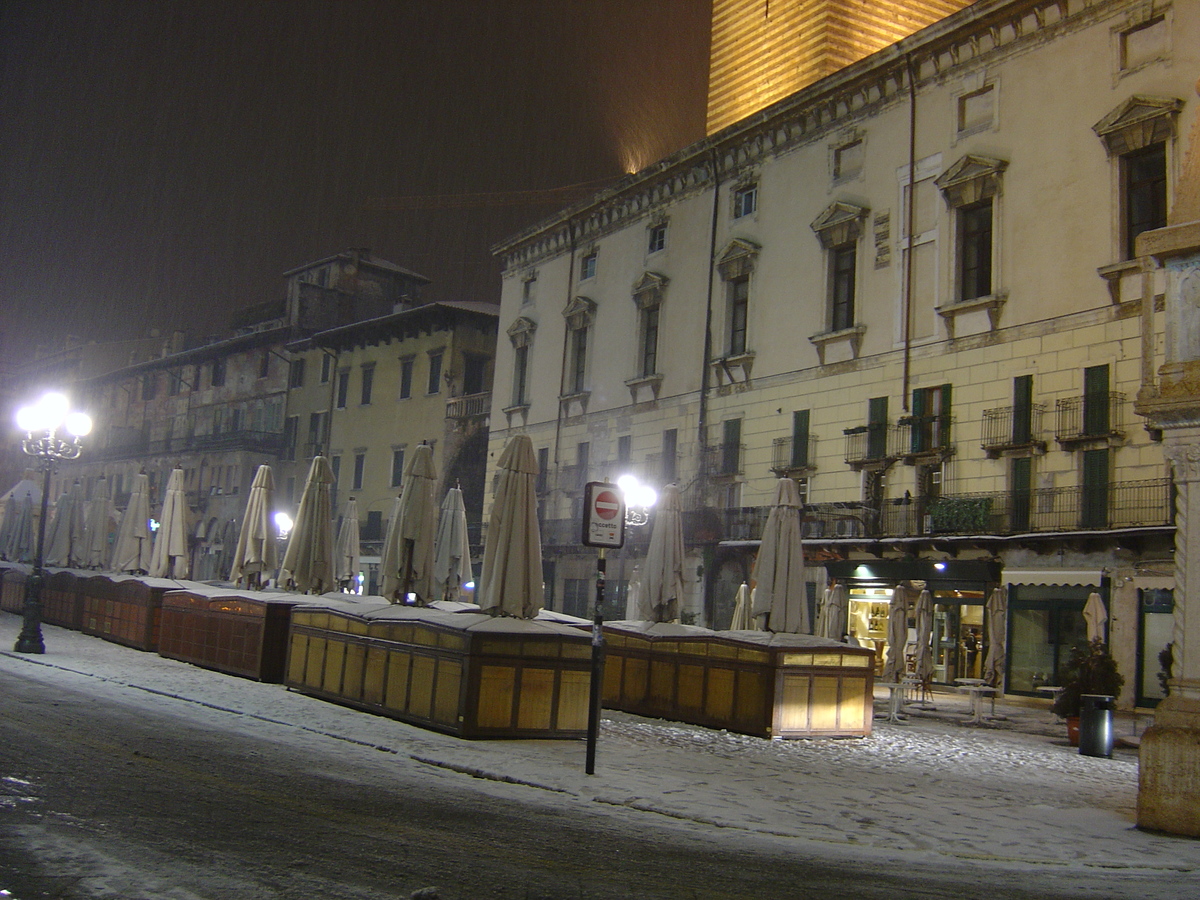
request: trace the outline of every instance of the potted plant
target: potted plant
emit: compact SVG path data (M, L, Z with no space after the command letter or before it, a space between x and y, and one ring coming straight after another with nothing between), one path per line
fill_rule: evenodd
M1074 647L1063 671L1063 690L1054 702L1053 711L1067 720L1068 734L1072 746L1078 746L1081 699L1083 695L1105 695L1117 697L1124 683L1124 678L1118 670L1117 665L1103 640L1097 638L1086 645Z

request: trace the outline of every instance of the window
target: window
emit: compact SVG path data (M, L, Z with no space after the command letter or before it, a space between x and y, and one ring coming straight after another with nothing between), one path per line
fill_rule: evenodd
M862 172L864 157L864 142L860 139L842 145L836 148L833 153L833 179L838 182L852 179Z
M325 384L329 383L331 377L333 357L328 354L323 354L320 379L320 384Z
M911 449L914 454L944 449L949 445L951 385L945 384L940 386L913 390L912 403Z
M722 424L722 441L720 449L720 453L718 474L725 475L735 475L740 473L741 455L741 433L742 419L725 420Z
M665 249L667 232L667 223L657 223L649 227L648 232L648 245L647 252L650 254L658 253Z
M757 184L749 184L735 189L733 196L733 219L739 219L751 215L757 211Z
M429 353L429 369L427 387L427 394L440 394L443 356L443 351L439 350Z
M284 422L282 459L293 462L296 458L296 447L298 432L299 416L288 416Z
M575 487L582 488L587 483L590 465L590 442L579 442L577 445L576 458L576 482Z
M1133 26L1119 35L1119 52L1118 67L1123 72L1129 72L1167 56L1169 34L1164 16L1159 16Z
M414 362L412 357L409 357L400 359L400 380L399 399L406 399L411 398Z
M462 393L466 395L478 394L486 391L486 369L489 357L483 354L473 353L463 353L464 364Z
M341 457L340 456L333 456L329 459L333 478L333 484L331 490L331 505L333 509L337 509L337 496L338 484L340 477L340 467Z
M728 346L728 355L733 356L743 355L747 349L748 308L749 302L749 276L743 276L732 280L728 283L729 299L729 312L730 320Z
M992 294L992 200L989 198L958 210L959 254L958 259L959 277L958 300L968 300Z
M528 345L524 345L514 348L514 374L511 406L516 407L528 405L527 392Z
M671 483L677 480L677 455L678 433L677 429L668 429L663 431L662 444L662 464L660 473L663 484Z
M1096 437L1107 436L1110 431L1110 412L1109 367L1105 364L1084 369L1083 421L1083 435Z
M598 251L592 250L584 255L581 259L580 264L580 280L587 280L595 277L597 269Z
M349 370L342 370L338 372L335 409L345 409L347 405L349 382L350 374Z
M809 464L809 443L810 409L793 411L791 458L790 464L792 468L806 468Z
M628 464L631 459L632 435L620 435L617 440L617 460L618 464Z
M142 401L148 401L154 399L157 387L157 373L145 373L142 378Z
M324 441L324 413L309 413L308 444L305 450L305 457L310 458L319 455Z
M993 124L995 113L995 94L994 85L989 84L978 90L959 96L957 104L957 129L960 134L985 129Z
M1033 440L1032 425L1032 412L1033 408L1032 397L1033 375L1024 375L1015 377L1013 381L1013 418L1011 440L1012 444L1021 445L1028 444Z
M359 490L363 487L363 482L365 466L365 451L355 452L352 485L352 490Z
M405 457L405 448L393 448L391 471L391 487L398 487L402 485Z
M1032 475L1032 457L1020 457L1011 459L1009 498L1011 520L1010 525L1012 531L1017 532L1029 531L1030 526Z
M578 394L584 392L586 388L586 371L588 336L588 328L586 325L575 329L571 332L570 355L570 367L568 371L568 394Z
M371 401L373 386L374 364L369 364L362 367L361 380L361 405L369 405Z
M264 378L268 377L270 373L271 351L269 348L264 348L261 353L259 361L258 378Z
M305 358L297 358L290 361L289 378L289 388L300 388L304 386L305 363Z
M549 482L548 478L549 474L549 447L542 447L537 450L538 473L536 478L535 491L538 495L545 494L548 490Z
M854 308L857 252L856 244L849 244L834 249L829 253L830 267L830 331L840 331L851 328L855 323L855 312Z
M962 158L936 179L935 183L941 190L954 218L956 246L953 256L956 266L955 277L956 303L997 295L993 277L995 198L998 194L1001 177L1007 166L1006 161L968 155Z
M384 538L382 514L381 510L369 510L367 514L366 522L360 536L360 540L365 541L378 541Z
M224 386L226 378L226 361L223 357L212 361L211 366L211 375L210 384L212 388Z
M537 276L535 272L526 276L522 282L522 304L529 304L535 301L536 296Z
M655 306L641 310L639 365L638 376L649 377L657 373L657 353L659 329L659 307Z
M1166 150L1165 144L1159 143L1123 156L1120 163L1123 186L1125 253L1127 259L1136 258L1135 243L1137 236L1146 231L1164 227L1167 223L1167 195Z
M888 397L878 397L869 399L868 404L867 458L874 460L884 459L887 455L888 413Z
M181 370L172 370L168 375L168 396L177 396L181 390L183 376Z

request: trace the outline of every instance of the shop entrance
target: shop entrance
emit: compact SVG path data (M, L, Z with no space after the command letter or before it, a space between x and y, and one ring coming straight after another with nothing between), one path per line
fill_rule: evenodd
M1042 685L1061 685L1062 671L1068 660L1072 648L1087 643L1086 624L1082 613L1088 594L1098 588L1088 585L1014 585L1010 587L1009 618L1010 622L1009 659L1007 690L1011 693L1034 695Z
M953 685L958 678L982 678L983 663L986 657L989 636L985 633L983 596L964 597L962 592L935 593L934 620L934 682Z

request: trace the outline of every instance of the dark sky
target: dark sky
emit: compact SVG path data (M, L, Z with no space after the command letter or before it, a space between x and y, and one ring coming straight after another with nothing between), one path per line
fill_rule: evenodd
M184 328L197 335L219 332L239 307L282 296L282 271L350 247L360 247L433 278L431 299L499 299L499 268L486 248L562 206L506 202L499 196L461 208L437 197L542 189L613 178L703 137L710 6L708 0L122 0L0 0L0 327L8 363L23 359L41 334L71 333L103 339L129 330ZM409 208L378 209L378 198L427 197Z

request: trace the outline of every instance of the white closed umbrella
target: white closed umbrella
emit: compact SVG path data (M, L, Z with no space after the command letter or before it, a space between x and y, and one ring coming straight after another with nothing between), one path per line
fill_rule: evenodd
M1088 597L1083 611L1087 632L1088 643L1098 640L1104 640L1105 630L1104 626L1108 618L1107 611L1099 593L1091 592Z
M34 500L29 492L22 497L16 500L10 515L12 525L6 530L3 554L6 559L17 562L32 562L35 551L35 529Z
M260 465L251 484L244 517L241 526L229 577L232 582L255 588L261 587L264 576L268 579L278 566L278 529L272 513L274 485L272 468L268 465Z
M332 486L335 480L328 459L317 455L312 462L302 495L296 519L281 566L281 581L302 593L322 594L335 588L333 567Z
M845 638L848 619L848 608L849 600L847 591L844 585L838 583L829 588L825 593L820 613L817 632L819 636L842 642Z
M678 622L680 617L680 603L684 595L684 551L681 504L678 485L669 484L664 487L655 512L655 519L646 556L642 566L639 600L648 622Z
M804 562L801 534L801 522L803 507L795 480L782 478L777 481L775 498L764 527L761 544L754 564L753 577L756 583L752 606L752 616L762 622L763 630L779 633L811 633L803 574Z
M441 507L441 512L436 539L433 570L434 594L442 600L462 600L464 593L464 585L473 580L465 505L461 489L457 486L448 490Z
M81 485L76 481L58 500L45 543L44 561L47 566L74 567L81 564L84 541L84 505Z
M99 477L93 488L93 497L86 503L84 549L82 556L82 563L86 568L95 569L104 567L110 559L110 533L112 529L114 511L106 477Z
M113 571L143 574L149 571L151 559L152 539L149 524L148 476L138 473L134 478L129 501L122 515L114 548L112 567Z
M154 539L149 572L151 577L187 579L190 571L187 534L189 511L184 488L184 473L182 468L176 466L169 476L165 492L159 527Z
M934 658L932 644L934 611L932 597L929 589L923 589L918 596L915 610L916 628L916 651L915 674L923 685L931 683L934 672Z
M334 573L335 580L342 590L357 594L357 581L360 565L360 524L356 498L351 497L347 501L337 539Z
M508 442L498 462L496 486L490 517L477 602L484 612L527 619L534 619L544 604L541 543L537 512L536 480L539 471L531 440L528 435L516 435Z
M1007 626L1007 595L1004 587L997 587L991 592L985 607L988 632L988 646L984 665L983 678L991 686L1001 688L1004 675L1006 652Z
M3 519L0 523L0 558L9 559L8 552L12 534L18 515L18 499L10 493L4 500Z
M886 683L899 683L906 673L905 655L905 647L908 635L907 617L907 603L905 591L901 585L896 585L889 605L888 624L888 656L882 671L882 681Z
M748 584L743 582L739 587L736 594L735 605L730 625L730 630L760 630L760 620L751 615L752 599L752 592Z
M421 603L434 599L433 575L434 541L437 527L436 474L432 446L422 443L416 447L406 463L401 492L383 551L381 564L383 596L394 602L407 602L407 595L413 592Z

